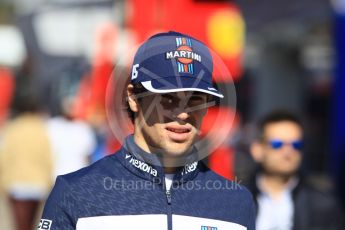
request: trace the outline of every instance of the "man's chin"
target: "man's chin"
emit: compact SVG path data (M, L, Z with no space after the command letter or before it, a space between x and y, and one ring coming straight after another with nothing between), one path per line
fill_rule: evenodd
M297 171L295 170L288 170L284 171L279 171L271 172L268 174L272 175L279 176L277 177L289 178L296 175L297 173Z
M169 152L165 152L164 155L163 160L165 167L178 167L182 166L186 164L186 156L187 156L189 151L188 150L184 151L180 151L176 150L175 151L171 150Z
M168 157L175 158L179 158L184 156L190 152L192 145L193 144L185 143L169 143L167 147L165 152L167 156Z
M174 158L178 158L184 156L189 153L190 148L175 148L177 149L173 148L170 148L167 152L166 150L166 155L169 157Z

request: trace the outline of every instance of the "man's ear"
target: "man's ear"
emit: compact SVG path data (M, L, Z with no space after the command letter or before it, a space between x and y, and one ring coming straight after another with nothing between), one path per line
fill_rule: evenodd
M250 146L250 151L251 155L255 161L255 162L259 163L262 162L264 153L264 148L262 143L258 141L253 142Z
M136 96L135 98L134 90L134 86L132 84L128 84L127 89L127 93L128 103L131 110L136 113L137 112L139 111L139 106L137 100Z

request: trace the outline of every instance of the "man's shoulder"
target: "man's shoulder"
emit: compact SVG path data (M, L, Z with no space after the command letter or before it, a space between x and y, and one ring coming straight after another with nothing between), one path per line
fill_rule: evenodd
M340 204L339 199L336 195L332 186L322 184L318 184L306 178L302 178L301 182L297 186L294 191L296 212L301 215L308 215L313 217L311 223L313 226L317 226L321 229L344 229L345 222L343 221L344 211ZM303 221L301 218L298 220Z
M207 187L211 186L211 187L210 191L214 190L218 192L222 191L229 196L236 199L252 201L253 199L252 193L248 190L248 188L242 183L243 182L236 177L232 179L230 179L226 178L204 165L203 166L204 181L207 185Z
M335 195L334 189L330 186L320 186L316 184L311 181L304 178L298 185L295 192L297 197L301 197L301 200L304 196L305 197L311 200L312 205L325 206L334 206L338 204L336 193Z

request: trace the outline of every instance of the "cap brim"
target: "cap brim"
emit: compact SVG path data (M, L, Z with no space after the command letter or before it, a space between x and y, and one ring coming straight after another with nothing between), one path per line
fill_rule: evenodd
M156 93L167 93L187 91L194 91L201 92L215 96L220 98L224 98L224 95L222 94L210 84L204 81L198 81L197 79L188 77L167 77L159 79L154 79L150 81L146 81L142 82L141 83L145 89L151 92Z

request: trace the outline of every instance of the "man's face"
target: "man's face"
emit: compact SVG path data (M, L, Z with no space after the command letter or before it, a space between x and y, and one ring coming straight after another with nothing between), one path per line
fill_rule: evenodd
M140 147L149 152L160 152L165 154L165 157L170 157L172 158L180 156L187 152L193 144L197 138L203 118L205 115L207 110L206 105L208 96L206 94L197 92L176 92L178 93L156 94L151 94L138 100L138 108L137 115L135 119L135 137Z
M282 121L278 122L270 123L264 128L263 139L257 146L257 151L258 153L256 159L263 167L266 173L277 175L286 176L290 176L296 173L301 163L301 151L302 131L301 127L297 124L293 122L289 121Z

